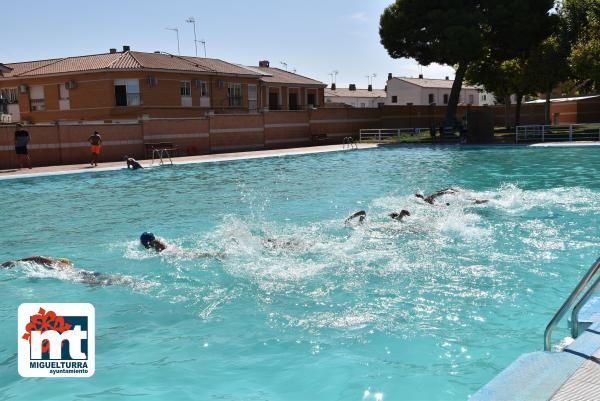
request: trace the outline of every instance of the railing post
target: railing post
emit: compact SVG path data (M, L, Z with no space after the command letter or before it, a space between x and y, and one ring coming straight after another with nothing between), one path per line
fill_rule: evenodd
M545 128L546 127L542 126L542 142L546 141L545 140Z
M383 130L379 129L378 132L378 141L381 141L381 131Z
M569 125L569 141L572 142L573 138L573 125L571 125L573 124Z

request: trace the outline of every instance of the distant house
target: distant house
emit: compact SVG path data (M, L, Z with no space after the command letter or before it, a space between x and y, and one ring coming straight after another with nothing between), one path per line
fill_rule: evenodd
M366 89L358 89L355 84L350 84L348 88L336 88L334 84L331 88L325 89L325 100L326 104L342 104L357 108L377 108L386 103L386 92L382 89L373 89L371 85Z
M244 67L260 74L260 81L264 89L261 95L261 104L264 109L271 110L301 110L305 109L316 108L324 104L324 90L326 86L324 83L307 77L277 68L270 67L268 60L259 61L259 67Z
M125 45L121 52L111 48L109 53L5 64L0 68L0 96L8 106L8 111L13 121L45 122L66 120L113 121L138 120L144 118L178 118L201 117L211 113L255 113L262 110L294 110L323 105L325 84L290 72L269 68L268 62L264 62L258 67L246 67L216 59L180 56L159 52L152 53L133 51Z
M416 78L394 77L389 74L387 84L387 90L386 105L405 105L409 103L416 105L428 105L432 104L441 105L446 105L448 104L453 83L447 76L446 79L431 79L423 78L423 74ZM467 85L463 85L460 93L459 104L478 106L485 104L491 104L486 102L488 94L481 99L480 95L485 92L480 88Z

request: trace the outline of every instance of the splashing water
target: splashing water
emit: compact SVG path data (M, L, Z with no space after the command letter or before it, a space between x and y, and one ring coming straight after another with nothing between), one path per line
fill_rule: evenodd
M3 261L38 254L69 258L76 264L72 270L54 271L24 262L14 269L0 270L0 285L6 297L0 315L4 322L16 321L16 309L22 301L91 302L97 307L97 374L85 383L67 380L54 383L54 394L83 397L107 393L143 395L145 399L186 398L191 394L200 399L373 400L464 400L520 354L540 349L544 325L585 270L599 254L600 240L600 157L592 148L445 148L382 149L196 165L182 165L138 174L120 171L0 181L0 255ZM16 374L14 323L0 328L0 378L0 390L9 397L26 394L39 397L43 393ZM76 278L81 269L125 278L116 286L88 286ZM137 238L143 231L152 231L168 245L161 254L141 248ZM458 192L439 196L431 206L413 195L453 187ZM364 223L343 221L358 209L368 212ZM387 215L404 209L411 213L399 223ZM573 171L575 160L586 160L586 169Z

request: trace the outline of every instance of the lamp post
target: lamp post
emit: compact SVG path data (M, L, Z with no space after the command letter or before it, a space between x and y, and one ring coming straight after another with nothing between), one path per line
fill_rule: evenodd
M194 36L195 54L196 58L197 56L197 45L196 28L196 22L194 17L189 17L186 21L187 23L191 23L193 24Z
M167 30L175 31L177 36L177 41L178 55L180 55L180 50L179 33L179 29L177 28L164 28Z

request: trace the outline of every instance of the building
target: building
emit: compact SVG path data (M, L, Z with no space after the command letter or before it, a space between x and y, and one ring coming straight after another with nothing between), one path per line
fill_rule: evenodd
M71 120L104 121L138 120L143 118L174 117L200 117L211 114L253 113L264 110L293 110L323 105L325 84L293 73L269 67L267 62L261 62L260 67L246 67L216 59L172 55L160 52L151 53L132 51L125 45L120 53L111 48L108 53L26 62L4 64L0 70L0 94L13 121L41 122Z
M358 89L355 84L350 84L348 88L336 88L335 84L330 88L325 89L325 103L328 104L345 105L358 108L375 108L380 107L385 104L387 95L385 90L381 89L373 89L371 85L366 89Z
M427 79L420 75L419 78L394 77L389 73L387 84L387 92L386 105L405 105L409 103L416 105L447 105L448 103L453 83L447 76L446 79ZM480 95L484 91L480 88L467 85L463 85L460 93L459 104L471 105L476 106L482 105Z
M323 83L301 75L277 68L270 67L268 60L259 61L259 67L244 67L256 73L260 74L261 90L261 107L267 110L299 110L316 108L324 104L324 90L327 86Z

